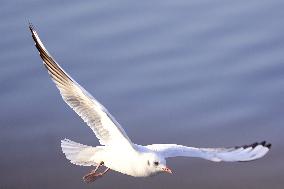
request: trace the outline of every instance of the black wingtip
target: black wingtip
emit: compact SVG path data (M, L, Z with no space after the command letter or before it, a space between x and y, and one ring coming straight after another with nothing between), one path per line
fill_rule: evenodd
M254 148L259 144L256 142L252 144L251 147Z
M29 28L31 32L33 32L35 27L33 25L30 21L29 24Z
M260 144L263 146L267 145L266 144L266 141L262 141Z
M272 144L270 143L265 146L269 149L271 149Z
M251 147L254 148L258 146L259 145L263 145L261 146L266 147L270 149L272 145L271 143L267 143L266 141L263 141L259 143L258 142L252 143L254 144L240 146L236 146L235 149L242 148L246 149L247 148Z

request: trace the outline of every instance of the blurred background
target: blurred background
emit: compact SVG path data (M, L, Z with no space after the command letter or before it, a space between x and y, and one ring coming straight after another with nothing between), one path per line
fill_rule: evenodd
M283 188L284 164L284 146L283 142L284 104L284 2L275 0L264 1L202 0L160 0L146 1L116 0L58 1L54 0L44 1L35 0L15 1L2 0L0 8L0 60L1 64L0 73L0 188L18 189L51 188L169 188L252 189ZM83 122L63 101L43 66L28 29L28 21L33 23L46 47L66 71L100 101L117 118L133 141L140 144L163 143L174 143L199 147L225 147L252 143L258 141L267 140L273 144L271 152L265 158L249 163L215 163L199 159L189 158L168 159L168 165L174 170L174 175L161 175L151 178L135 178L112 172L92 184L84 184L81 177L92 168L75 166L66 160L60 148L60 140L65 137L84 144L93 145L99 144L92 132Z

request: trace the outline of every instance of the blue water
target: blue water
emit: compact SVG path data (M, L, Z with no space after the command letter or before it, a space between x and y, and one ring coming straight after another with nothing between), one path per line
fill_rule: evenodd
M111 0L89 1L32 1L4 1L0 5L0 63L0 105L0 188L14 189L53 188L186 188L234 189L247 188L253 189L283 188L284 164L283 124L284 120L284 29L283 16L284 2L275 0L265 1L192 0L120 1ZM174 176L162 175L153 178L139 179L112 172L96 182L88 185L82 182L81 177L91 169L70 164L65 158L60 148L60 140L65 137L89 145L98 145L98 141L91 131L71 109L62 100L55 86L50 80L34 46L28 27L29 20L35 25L42 40L49 51L66 71L107 107L125 129L132 141L140 144L163 143L176 143L191 146L206 147L232 146L267 140L273 144L272 151L263 159L249 163L214 163L199 159L179 158L169 160L168 164L174 171Z

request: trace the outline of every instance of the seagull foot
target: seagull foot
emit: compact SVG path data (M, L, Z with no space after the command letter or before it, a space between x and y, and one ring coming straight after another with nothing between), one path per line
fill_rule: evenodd
M97 174L92 171L91 172L84 176L83 179L85 183L89 183L93 182L99 178L100 178L104 175L101 173L99 173Z
M83 179L85 183L89 183L93 182L99 178L100 178L110 169L108 168L106 169L105 170L105 171L101 173L96 173L97 169L93 170L89 173L84 176Z

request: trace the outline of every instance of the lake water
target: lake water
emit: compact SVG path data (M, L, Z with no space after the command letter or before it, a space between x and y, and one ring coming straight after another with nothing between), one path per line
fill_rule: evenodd
M33 0L19 1L9 1L3 0L0 7L0 63L0 105L0 189L63 188L73 189L84 188L183 188L238 189L242 188L259 189L282 189L284 184L284 146L283 142L284 122L284 2L275 0L266 1L190 0L119 1L115 0L75 1L37 1ZM28 27L29 20L35 25L42 40L49 51L66 71L108 108L122 125L132 140L140 144L163 143L176 143L190 146L205 147L234 146L265 140L273 144L271 152L263 159L249 163L215 163L195 158L178 158L169 160L168 165L174 170L174 175L161 175L151 178L135 178L112 172L93 184L85 184L80 178L92 168L75 166L66 160L60 148L60 140L65 137L88 145L98 145L98 141L91 131L71 109L62 100L55 86L51 81L34 46Z

